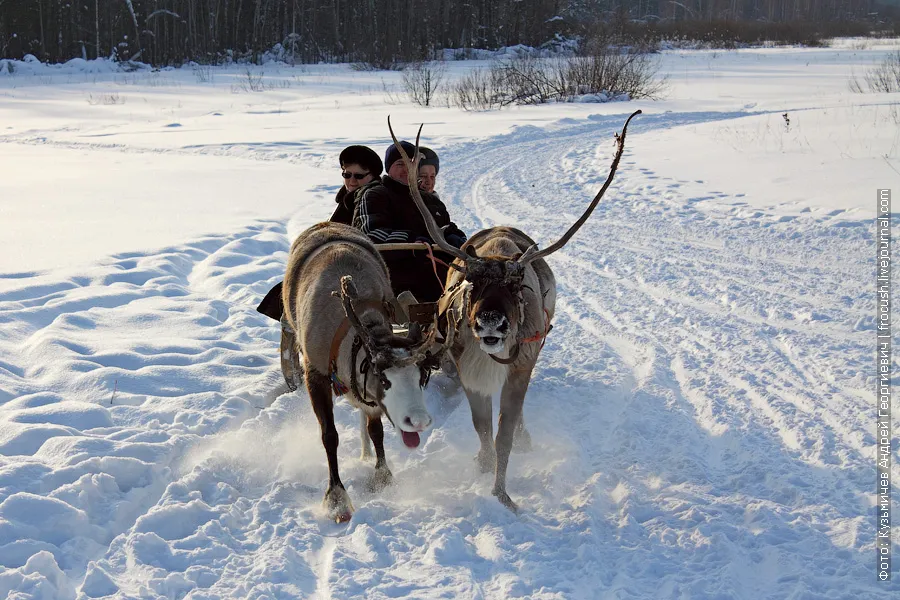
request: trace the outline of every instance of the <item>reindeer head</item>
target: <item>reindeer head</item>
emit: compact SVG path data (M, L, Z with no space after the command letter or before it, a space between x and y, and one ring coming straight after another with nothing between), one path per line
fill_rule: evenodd
M436 368L435 358L428 351L434 340L434 331L423 337L418 329L413 329L408 337L397 336L393 333L390 321L386 314L379 310L369 310L360 317L354 305L359 296L351 277L345 275L341 280L341 291L339 295L348 318L356 333L351 353L351 384L352 390L358 401L380 408L396 428L400 430L404 443L409 447L417 447L419 443L419 433L429 428L433 420L424 404L423 391L432 369Z
M495 354L508 347L512 355L507 362L515 360L520 326L524 318L523 292L526 269L529 263L547 256L563 247L586 221L600 201L612 181L622 155L627 128L632 118L642 112L638 110L627 119L621 134L616 134L617 150L607 180L582 215L559 240L540 251L535 244L521 254L478 256L474 245L464 245L465 251L458 249L446 242L441 231L420 195L416 180L420 155L418 151L421 126L417 135L415 158L411 159L399 143L388 120L389 129L394 142L407 164L411 195L424 220L430 236L443 251L459 259L450 266L465 273L465 318L482 350L489 354Z
M469 327L482 350L489 354L497 354L507 347L507 342L517 340L519 328L524 318L523 292L525 271L524 265L518 262L518 256L512 258L501 255L478 257L474 246L466 246L466 252L468 257L465 264L465 299L463 305Z

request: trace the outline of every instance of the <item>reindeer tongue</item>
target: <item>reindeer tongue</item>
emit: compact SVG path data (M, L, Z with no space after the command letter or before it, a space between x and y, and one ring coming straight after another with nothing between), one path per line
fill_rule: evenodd
M420 443L420 437L418 433L414 432L409 432L401 430L402 439L405 445L409 448L417 448Z

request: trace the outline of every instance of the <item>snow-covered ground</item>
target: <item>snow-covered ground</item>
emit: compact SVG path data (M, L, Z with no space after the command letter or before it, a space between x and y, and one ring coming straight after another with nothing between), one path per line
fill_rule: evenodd
M875 576L874 221L876 188L900 189L900 114L897 95L852 94L847 81L884 56L897 42L847 42L831 48L667 52L659 60L671 83L665 100L601 104L562 104L479 113L387 103L385 89L399 90L397 73L354 72L345 66L263 67L264 92L246 91L246 67L109 74L101 66L25 67L0 79L0 444L0 594L13 598L604 598L755 599L875 598L900 592L898 581L879 582ZM463 230L516 223L546 246L575 219L606 177L614 133L637 107L618 177L597 212L570 244L549 260L559 284L558 314L526 400L525 415L537 449L512 458L507 488L523 510L514 516L490 495L492 477L479 475L472 459L478 446L465 398L426 391L437 424L413 452L389 429L385 445L397 484L378 495L365 490L372 465L359 460L358 417L343 400L336 406L342 474L357 509L349 525L329 523L319 507L328 474L317 425L305 394L285 394L277 363L278 326L255 312L255 304L283 273L289 242L298 232L330 215L339 179L336 156L350 142L387 147L386 115L406 137L424 121L424 141L441 154L440 193ZM450 63L449 77L457 77L474 64ZM900 482L900 453L895 443L893 476Z

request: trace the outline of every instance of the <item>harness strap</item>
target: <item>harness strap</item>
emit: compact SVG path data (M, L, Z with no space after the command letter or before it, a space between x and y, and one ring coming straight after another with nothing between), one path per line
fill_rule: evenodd
M546 326L545 324L545 330L542 332L538 331L535 335L525 339L520 340L525 343L530 343L534 342L541 341L541 350L546 342L547 333L548 334L552 328L550 321L549 311L545 308L544 309Z
M349 318L345 317L341 322L333 337L330 349L329 358L329 372L328 377L332 384L332 390L336 396L341 396L347 393L348 387L339 379L337 371L337 361L341 345L351 326ZM356 304L359 309L373 308L379 310L388 315L390 320L392 311L388 307L387 303L383 301L366 300ZM351 371L351 384L355 375L356 355L354 353ZM361 347L361 339L357 335L353 343L355 344L358 339ZM362 398L356 392L358 391L354 389L354 393L358 398Z
M449 269L450 267L447 263L439 259L434 255L433 250L431 244L423 243L425 249L432 264L433 270L436 277L442 290L442 294L445 290L444 282L441 279L438 273L437 268L437 264L441 264Z
M366 390L367 388L365 378L363 384L363 392L360 394L358 382L357 371L355 367L359 352L362 347L362 340L358 335L354 337L351 353L351 363L353 366L351 370L351 389L357 400L370 407L377 407L377 402L368 400ZM368 357L361 366L360 370L367 379L368 373Z
M492 354L489 355L491 359L500 364L508 365L513 363L518 358L520 347L520 343L531 343L539 341L541 342L540 350L544 347L547 335L553 327L550 321L549 311L544 307L545 318L546 324L544 332L539 331L533 336L521 340L514 346L509 358L505 359L499 358Z
M518 342L513 348L509 358L500 358L492 354L488 355L491 359L500 364L507 365L514 363L517 359L520 351L520 347Z

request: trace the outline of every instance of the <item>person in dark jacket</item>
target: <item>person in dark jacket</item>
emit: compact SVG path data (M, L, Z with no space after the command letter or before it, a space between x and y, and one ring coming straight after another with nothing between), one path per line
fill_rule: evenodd
M352 225L367 234L375 244L417 242L434 243L429 235L423 218L412 199L408 185L408 174L406 165L398 149L392 144L385 153L386 176L365 186L357 193ZM420 251L409 250L382 252L390 273L393 290L396 295L409 290L419 302L435 302L440 296L448 268L432 261L424 249ZM447 209L437 196L426 192L421 192L422 199L450 244L459 247L466 241L466 236L450 219ZM408 142L400 142L408 156L414 155L415 147ZM446 263L452 258L438 251L437 256Z
M339 162L344 183L338 191L335 200L337 206L330 220L350 225L352 220L354 207L354 194L358 189L376 179L380 178L383 168L381 159L376 152L366 146L352 145L344 149L339 156Z

